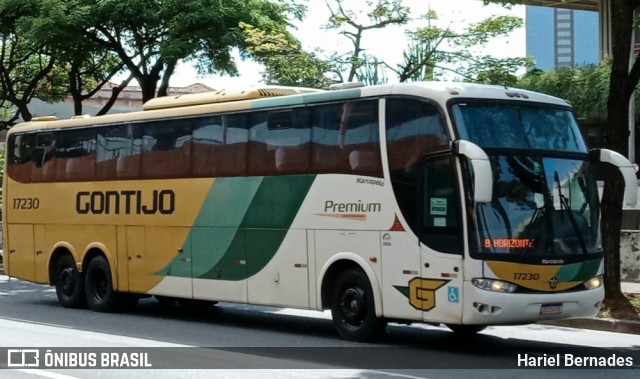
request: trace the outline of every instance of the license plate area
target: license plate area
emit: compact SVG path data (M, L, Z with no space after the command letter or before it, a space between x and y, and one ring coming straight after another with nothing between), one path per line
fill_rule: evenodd
M540 311L540 315L551 315L560 314L562 313L563 305L562 303L546 303L541 305Z

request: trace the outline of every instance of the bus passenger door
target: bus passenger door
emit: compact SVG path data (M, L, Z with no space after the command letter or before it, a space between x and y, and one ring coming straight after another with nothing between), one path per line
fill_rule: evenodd
M421 279L413 283L412 287L421 303L424 322L461 323L462 315L463 254L464 249L462 213L459 184L454 156L448 155L438 155L425 160L422 167L419 190L422 195L419 200L421 212Z
M35 274L35 259L33 233L33 225L9 224L7 233L9 250L4 252L5 263L8 269L7 273L11 276L26 280L33 281Z

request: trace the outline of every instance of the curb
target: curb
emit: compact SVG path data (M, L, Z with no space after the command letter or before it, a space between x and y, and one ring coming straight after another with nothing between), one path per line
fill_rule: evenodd
M537 323L545 325L550 325L574 328L587 329L612 332L630 334L640 334L640 321L632 320L609 319L599 318L587 318L583 319L576 319L558 320L540 321Z

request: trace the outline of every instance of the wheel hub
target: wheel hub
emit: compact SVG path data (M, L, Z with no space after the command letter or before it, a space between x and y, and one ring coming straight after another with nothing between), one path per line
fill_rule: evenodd
M344 293L341 299L341 308L343 312L345 321L349 324L355 326L360 325L364 321L365 307L365 292L360 288L349 288Z

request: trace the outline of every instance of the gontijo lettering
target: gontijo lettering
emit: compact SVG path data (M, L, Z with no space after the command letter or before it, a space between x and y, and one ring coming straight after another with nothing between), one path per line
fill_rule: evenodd
M78 214L143 214L147 215L160 214L173 214L175 210L175 193L171 190L166 189L164 190L154 190L149 192L138 190L108 191L82 191L77 193L76 198L76 210Z

